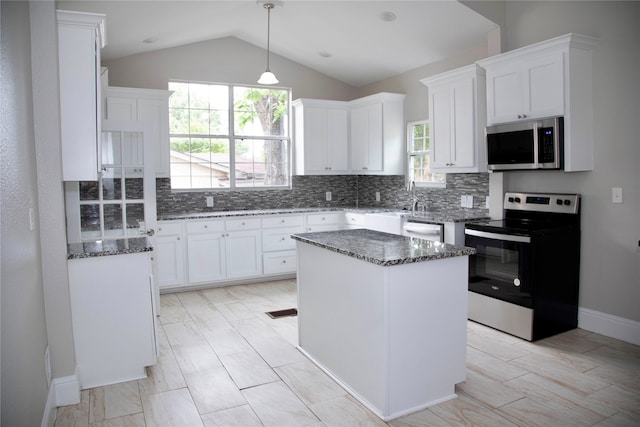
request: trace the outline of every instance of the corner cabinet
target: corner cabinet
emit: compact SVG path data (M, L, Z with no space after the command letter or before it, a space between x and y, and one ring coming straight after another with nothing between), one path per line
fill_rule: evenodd
M593 106L592 51L595 45L595 40L589 37L573 34L569 34L494 56L476 63L486 70L487 88L487 125L507 123L553 116L564 116L564 171L581 171L593 169Z
M484 141L484 129L486 125L485 98L485 77L483 69L474 64L421 80L428 88L429 120L430 118L431 167L433 171L462 173L483 172L487 171L486 152Z
M155 153L154 159L155 161L156 177L170 177L169 144L169 127L168 100L173 92L164 90L115 87L109 86L104 89L105 109L105 118L112 120L130 120L147 121L151 123L153 145Z
M305 99L297 99L292 104L294 111L294 130L296 161L296 175L319 175L344 174L348 172L348 111L346 103L339 101L332 101Z
M100 127L101 120L100 103L101 96L100 73L100 50L104 45L104 14L98 14L57 10L60 105L62 164L63 181L97 181L101 166L99 157L101 132Z
M389 93L379 93L350 102L350 166L351 172L355 174L400 175L404 174L404 127L403 104L405 95Z

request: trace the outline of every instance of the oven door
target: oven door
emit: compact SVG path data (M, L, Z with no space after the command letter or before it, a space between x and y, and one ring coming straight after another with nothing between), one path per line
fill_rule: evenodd
M531 237L465 229L465 246L471 247L476 250L476 254L469 257L469 291L474 292L521 306L531 308L533 307L531 275L530 248Z

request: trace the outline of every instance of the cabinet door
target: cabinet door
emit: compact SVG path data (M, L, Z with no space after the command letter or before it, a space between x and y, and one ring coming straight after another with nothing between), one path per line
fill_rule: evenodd
M451 90L452 104L451 124L452 130L451 163L453 168L459 168L463 167L468 168L474 166L476 137L475 136L475 122L474 107L475 103L474 94L473 80L467 79L452 86Z
M381 171L383 168L383 106L381 102L362 107L354 108L351 112L351 168L353 172L364 171Z
M450 91L448 85L439 87L429 88L430 94L430 119L431 147L430 152L432 169L445 169L450 166L451 150L451 100Z
M262 262L261 231L247 231L245 232L236 232L228 233L225 238L226 250L226 268L227 278L235 278L253 276L258 276L262 274Z
M157 279L160 288L184 285L184 255L183 242L180 235L157 237L157 248L156 246L158 261Z
M524 69L524 79L525 85L524 102L524 113L530 118L539 118L560 115L564 115L564 86L563 63L563 52L556 52L556 53L545 55L531 60L526 63Z
M224 238L222 233L211 233L209 234L203 234L189 235L187 238L188 269L189 283L194 283L220 280L225 277L225 266L224 262L225 258L224 249Z
M327 164L331 171L338 172L348 171L348 113L346 110L332 109L328 109L326 119L327 119L326 128Z
M509 64L505 66L496 67L495 69L487 70L487 107L488 124L510 122L518 120L518 115L523 115L524 95L524 83L522 79L523 75L520 68Z
M57 11L58 29L58 48L62 165L63 181L97 181L99 171L101 167L99 158L100 146L100 122L101 118L100 105L100 40L99 27L105 15L63 11Z
M504 123L560 115L564 115L564 69L562 52L555 52L548 54L540 55L524 60L515 60L487 67L487 114L488 124Z
M305 107L304 114L304 152L305 172L326 172L329 168L327 156L327 110L318 108Z

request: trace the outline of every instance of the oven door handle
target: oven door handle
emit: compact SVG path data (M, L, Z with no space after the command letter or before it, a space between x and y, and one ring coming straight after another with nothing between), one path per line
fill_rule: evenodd
M512 242L529 243L531 242L531 238L527 236L512 235L488 232L479 231L477 230L465 229L465 234L482 238L486 238L491 239L508 241Z

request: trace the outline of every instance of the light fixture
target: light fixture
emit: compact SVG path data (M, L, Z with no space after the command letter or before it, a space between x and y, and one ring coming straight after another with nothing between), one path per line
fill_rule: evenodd
M268 85L276 84L279 82L275 76L270 70L269 66L270 48L270 14L271 10L275 7L274 3L264 3L264 7L268 12L268 20L267 43L267 65L266 70L260 77L258 81L259 84Z

